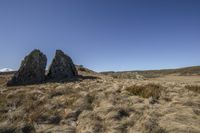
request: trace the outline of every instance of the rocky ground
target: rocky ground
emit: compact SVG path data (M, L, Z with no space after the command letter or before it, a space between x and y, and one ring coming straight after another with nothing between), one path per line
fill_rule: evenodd
M194 89L189 89L187 86L192 84L191 88L195 85L200 85L200 77L196 76L197 77L188 76L184 78L180 76L149 79L115 79L111 77L100 74L97 74L91 71L83 69L78 72L85 77L75 81L56 83L46 83L35 85L20 86L6 87L6 83L10 77L9 75L0 75L0 132L36 132L77 133L144 133L200 133L200 94L198 86ZM145 91L140 90L145 88Z

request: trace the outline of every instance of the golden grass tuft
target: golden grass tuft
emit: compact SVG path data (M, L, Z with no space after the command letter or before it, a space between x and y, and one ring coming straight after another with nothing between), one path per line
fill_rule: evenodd
M152 97L158 99L160 97L161 93L161 92L163 88L162 86L158 84L150 83L151 84L143 85L135 85L127 87L126 89L131 95L135 95L140 96L144 98L147 98Z

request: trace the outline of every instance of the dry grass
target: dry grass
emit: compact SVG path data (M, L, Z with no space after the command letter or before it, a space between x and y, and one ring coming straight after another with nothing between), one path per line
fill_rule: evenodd
M109 75L113 77L114 78L125 79L123 78L134 79L136 78L136 73L142 76L147 79L158 78L169 75L174 74L176 74L180 76L187 76L200 75L200 66L194 66L192 67L181 68L175 69L171 69L155 70L138 71L126 71L116 72L112 71L106 72L102 72L102 74Z
M0 86L4 85L4 83L5 85L8 79L8 77L3 75L0 75Z
M6 97L5 96L5 95L0 94L0 121L5 120L6 115L4 114L8 112L7 101Z
M200 93L200 86L196 85L186 85L185 88L187 88L187 89L192 91L195 92Z
M147 132L157 133L172 132L180 132L184 133L191 132L200 132L199 124L200 120L199 114L200 110L199 109L200 97L199 93L188 93L185 88L185 84L182 83L183 79L180 79L181 84L170 77L171 82L167 81L167 79L161 81L157 79L151 80L116 79L114 79L108 76L98 75L101 78L95 79L86 79L74 82L58 83L49 83L34 85L12 87L0 86L0 132L6 128L10 130L17 131L25 128L29 130L32 126L21 127L21 124L26 123L33 125L33 131L35 127L35 132L69 132L86 133L90 132L101 133L105 132L114 133L132 133L136 132L140 133ZM190 84L193 85L198 84L194 80L190 80ZM164 98L167 98L171 100L165 100Z
M160 96L161 92L163 88L161 85L157 84L149 83L151 84L143 85L136 85L130 86L125 89L129 92L131 93L129 94L140 96L144 98L147 98L152 97L158 99Z

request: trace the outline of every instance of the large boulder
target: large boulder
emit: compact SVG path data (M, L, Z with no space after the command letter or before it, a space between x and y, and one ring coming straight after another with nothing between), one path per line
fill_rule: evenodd
M48 70L47 77L49 79L53 80L70 79L75 78L78 74L75 66L72 60L68 55L64 54L64 52L60 50L56 50L56 53L54 58Z
M45 70L47 62L47 58L40 50L36 49L37 50L33 50L29 55L25 57L21 64L20 69L16 72L12 78L7 84L8 85L20 85L31 84L40 83L44 81L45 79Z

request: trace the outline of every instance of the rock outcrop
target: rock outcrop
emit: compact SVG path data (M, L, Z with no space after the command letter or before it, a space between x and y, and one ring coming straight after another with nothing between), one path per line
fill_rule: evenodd
M15 73L13 77L7 84L8 85L20 85L31 84L40 83L44 81L45 79L45 70L47 62L47 58L40 50L36 49L37 50L33 50L29 55L25 57L21 64L20 69Z
M70 79L75 78L78 74L78 73L74 64L72 60L68 55L64 54L64 52L60 50L56 50L56 53L54 58L49 68L47 75L47 79L56 80L66 79Z

